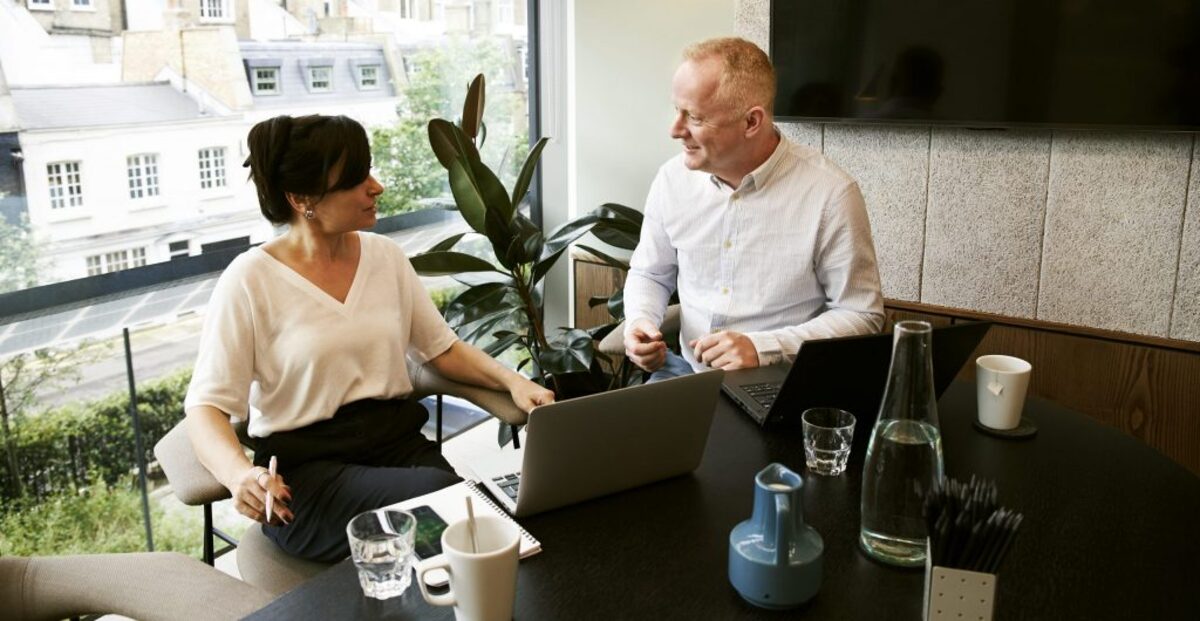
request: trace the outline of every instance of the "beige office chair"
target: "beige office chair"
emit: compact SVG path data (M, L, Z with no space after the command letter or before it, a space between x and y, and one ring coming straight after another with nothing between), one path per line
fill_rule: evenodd
M239 619L269 603L272 595L223 573L195 559L173 552L105 554L40 557L0 557L0 617L7 619L44 620L48 621L93 614L117 614L144 621L186 619Z
M608 335L603 338L597 346L599 351L614 360L618 361L625 355L624 340L624 322L620 322ZM672 304L667 307L660 330L663 335L677 335L680 329L680 308L678 304Z
M155 445L154 452L177 497L186 505L204 507L204 561L210 564L218 554L213 549L215 537L238 549L237 564L242 577L246 582L273 595L279 595L320 572L330 565L295 558L284 553L257 528L250 527L238 542L213 527L211 504L230 497L228 490L215 479L196 457L182 420ZM418 399L433 395L449 395L465 399L507 424L523 425L527 415L513 403L508 393L463 384L446 379L426 364L411 370L411 380L414 387L413 398ZM244 442L244 423L234 426ZM438 414L438 441L441 441L441 418Z

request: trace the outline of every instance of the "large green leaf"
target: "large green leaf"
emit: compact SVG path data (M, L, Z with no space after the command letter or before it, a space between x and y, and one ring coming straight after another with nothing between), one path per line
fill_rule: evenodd
M429 121L427 128L430 143L436 157L444 168L449 169L454 161L466 156L466 153L462 151L456 138L455 133L460 130L448 121L439 118Z
M515 240L519 245L513 249L516 254L519 263L530 263L536 261L540 257L545 241L544 236L540 228L520 211L516 211L513 215L512 225L516 236Z
M466 159L456 159L449 167L449 181L454 198L460 212L468 224L476 231L486 235L487 231L486 223L488 210L483 194Z
M431 251L411 257L411 262L415 270L423 276L439 276L452 275L463 272L480 272L497 271L495 266L489 262L474 256L463 253L451 251Z
M579 329L573 329L559 334L551 341L547 350L541 352L539 361L544 372L553 375L588 372L594 358L594 343L591 336L587 331Z
M470 83L464 103L462 119L462 128L465 134L474 140L478 134L484 112L485 96L485 80L483 74L478 74Z
M516 312L512 312L516 309L501 311L490 314L473 323L457 328L456 331L460 337L467 342L474 343L478 341L482 338L492 333L496 326L503 322L523 318L523 314Z
M578 244L578 248L587 252L599 259L608 266L623 270L628 270L629 266L628 261L624 261L613 257L593 247L582 244Z
M444 239L433 246L428 250L429 252L451 250L467 233L464 232L453 235Z
M519 205L528 191L529 186L531 182L542 151L549 139L543 136L536 143L528 154L516 181L513 188L512 199L512 205Z
M518 334L508 331L500 331L495 334L496 339L482 350L492 357L497 357L514 345L519 343L523 343L523 335Z
M580 237L587 233L596 221L596 216L588 215L568 222L555 229L543 244L541 256L534 267L531 282L536 283L540 281L551 268L568 246Z
M518 307L519 303L508 296L512 289L498 283L488 283L465 290L453 299L446 307L445 316L446 322L453 326L462 326L478 320L492 313L502 311L506 312Z
M591 214L597 216L598 221L592 232L597 238L612 246L633 251L638 242L643 221L643 214L633 209L616 203L606 203L594 210Z

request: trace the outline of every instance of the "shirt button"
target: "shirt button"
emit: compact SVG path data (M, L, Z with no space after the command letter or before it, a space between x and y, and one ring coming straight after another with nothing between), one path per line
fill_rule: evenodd
M732 243L729 239L724 242L724 248L728 249L732 247Z
M722 287L721 292L722 294L727 295L729 294L729 288L725 287Z

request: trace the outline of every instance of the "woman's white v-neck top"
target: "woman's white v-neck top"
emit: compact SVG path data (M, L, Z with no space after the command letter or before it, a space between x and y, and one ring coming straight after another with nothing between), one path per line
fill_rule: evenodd
M198 356L184 407L207 405L244 420L249 414L248 405L257 410L248 423L250 436L261 437L331 418L340 405L366 398L401 398L412 392L405 354L422 364L448 350L457 338L432 303L409 260L398 245L386 237L360 232L361 252L356 274L343 304L257 246L235 258L218 280L208 305Z

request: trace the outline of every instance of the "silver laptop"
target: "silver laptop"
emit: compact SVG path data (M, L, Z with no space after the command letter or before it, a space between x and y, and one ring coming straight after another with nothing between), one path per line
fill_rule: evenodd
M699 465L704 452L724 372L715 370L650 384L611 391L538 407L530 413L522 448L471 456L468 465L510 514L522 517L694 471Z

